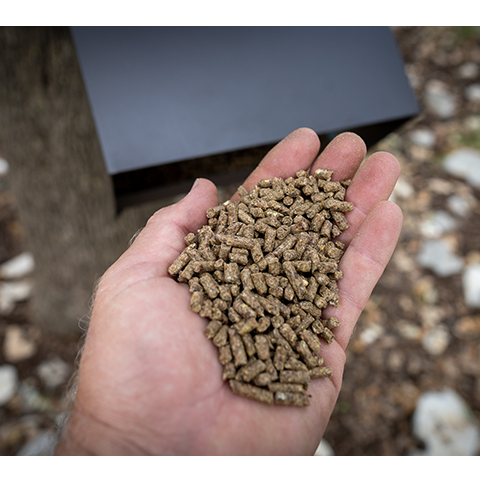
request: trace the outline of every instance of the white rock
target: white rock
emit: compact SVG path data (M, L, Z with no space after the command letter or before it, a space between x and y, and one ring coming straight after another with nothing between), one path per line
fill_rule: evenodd
M403 177L400 177L397 182L391 195L389 199L391 201L396 201L397 198L406 198L410 197L414 194L414 190L411 184L406 181Z
M422 346L429 354L434 355L440 355L445 352L451 340L451 336L445 328L441 326L438 326L426 332L422 340Z
M427 148L432 148L436 142L436 138L435 134L432 130L426 129L418 129L411 132L409 136L411 141L415 144Z
M369 326L366 328L360 333L359 337L361 341L362 342L367 345L371 344L374 342L383 334L384 330L382 326L377 324L372 324L374 325Z
M402 272L411 272L416 269L415 259L411 257L411 255L404 250L399 248L398 247L395 251L392 259L397 269Z
M13 365L2 365L0 368L0 406L6 404L15 394L17 390L18 383L18 379L17 370Z
M0 283L0 313L5 314L9 314L14 308L16 303L27 300L31 295L33 288L33 283L29 280L21 280L14 282L6 282Z
M480 189L480 152L474 148L463 147L453 151L446 156L443 163L444 169L449 173L465 180L473 186Z
M476 102L480 102L480 84L476 83L478 84L473 84L469 86L465 89L465 96L469 101Z
M323 438L322 439L314 455L317 456L334 456L335 454L334 450L328 442L328 441Z
M453 117L456 112L456 104L455 97L449 92L446 84L437 80L431 80L426 85L424 93L424 99L427 106L434 114L443 119L447 119Z
M480 308L480 264L476 263L467 266L464 270L462 279L463 283L465 301L467 306L471 308Z
M427 219L420 224L420 231L424 237L433 239L441 237L444 234L454 230L457 225L457 223L451 215L444 211L439 211L435 212L432 212Z
M33 356L37 350L37 346L35 342L28 337L22 328L16 325L10 325L6 328L3 349L3 353L8 362L15 363L24 360Z
M457 73L458 71L458 76L463 79L471 79L475 78L479 74L480 68L476 63L472 62L466 62L459 67Z
M472 205L474 204L474 200L470 198L463 196L455 194L448 197L447 200L447 205L450 210L457 215L462 217L466 217L471 211Z
M466 129L471 131L480 129L480 115L474 115L476 114L468 116L464 121L464 124Z
M21 401L22 406L27 410L33 410L39 413L50 412L58 408L55 405L56 399L51 395L46 394L26 382L22 382L19 386L18 391Z
M448 195L453 194L456 190L456 188L451 181L435 177L433 178L426 179L427 189L431 191L432 193L436 193L442 195Z
M429 240L422 243L420 251L417 256L417 260L421 266L430 269L439 276L443 277L459 273L463 267L463 260L452 252L450 245L445 240L442 239L438 240Z
M0 177L5 176L8 174L9 169L9 165L7 161L3 158L0 157Z
M405 67L405 71L406 73L410 83L413 88L416 89L420 87L422 83L422 79L421 76L415 71L417 70L416 65L410 64L406 64Z
M31 439L18 451L17 456L53 456L57 443L57 437L53 431L41 430L36 436Z
M401 321L397 324L397 328L401 336L409 340L419 340L422 335L422 331L419 326L409 322L405 321Z
M0 277L7 280L18 279L32 273L34 269L35 265L34 259L33 255L29 252L25 252L4 263L0 267Z
M425 451L411 452L415 454L434 456L473 456L478 454L480 445L480 431L468 406L458 394L448 388L440 392L426 392L420 396L412 418L413 434L425 443Z
M65 382L68 378L71 372L71 368L68 364L58 357L50 360L46 360L41 363L37 368L37 372L40 378L43 382L48 388L55 388Z

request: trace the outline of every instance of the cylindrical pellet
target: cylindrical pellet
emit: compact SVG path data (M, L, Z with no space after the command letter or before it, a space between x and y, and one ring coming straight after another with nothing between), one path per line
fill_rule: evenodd
M315 215L312 220L310 225L310 229L315 232L319 232L323 226L324 223L326 219L326 216L324 212L320 212Z
M294 331L301 323L302 319L303 318L299 315L296 315L292 317L291 317L286 321L290 326Z
M249 306L239 297L238 297L234 300L233 304L233 308L241 315L245 318L247 319L251 318L255 318L257 316L255 311Z
M300 340L297 344L296 350L300 355L307 366L309 368L313 368L319 365L317 359L312 353L310 349L304 340Z
M286 319L288 319L290 315L291 311L289 307L279 300L279 299L270 295L266 298L275 305L278 306L279 312L279 314L283 316Z
M340 322L334 317L331 317L325 321L324 322L324 326L330 330L339 326L340 326Z
M265 316L261 316L263 317L258 318L257 322L258 324L256 328L256 331L260 333L267 331L270 326L270 321L269 317Z
M244 382L250 382L260 373L264 372L266 369L265 363L260 360L256 361L250 365L245 365L247 366L242 367L242 378Z
M305 330L300 333L300 338L306 342L312 352L312 353L317 354L320 352L321 345L319 340L317 336L312 331L308 330Z
M233 307L229 307L227 315L228 315L228 319L233 323L236 323L244 320L242 316L237 312L235 310Z
M274 249L275 245L274 242L276 235L276 231L275 229L271 227L267 227L265 231L265 242L263 247L263 251L266 252L270 252Z
M345 217L343 213L336 211L332 211L331 213L332 217L336 223L336 224L341 231L346 230L349 226L349 224Z
M283 268L288 279L299 300L301 300L304 298L306 291L306 287L292 263L293 262L283 262Z
M297 370L308 371L308 367L301 361L293 357L289 357L286 362L284 367L288 370Z
M322 310L315 306L312 302L307 301L303 301L298 305L306 312L311 315L316 319L320 319L322 315Z
M240 298L250 307L254 310L257 316L263 316L264 314L264 310L258 299L259 297L249 290L245 290L240 294Z
M300 393L304 393L305 389L305 387L301 384L289 383L273 382L268 385L269 390L273 392L279 392Z
M223 373L222 377L224 381L226 380L235 378L236 373L236 369L233 363L231 362L224 365Z
M327 377L331 378L333 374L331 367L325 366L318 366L320 367L315 367L309 370L310 379L311 378L320 378Z
M216 320L211 320L205 329L205 334L207 338L211 339L215 337L215 336L222 327L222 323L221 322Z
M314 333L318 335L322 333L323 332L325 328L321 320L319 319L312 323L311 328Z
M258 324L257 320L253 317L246 319L244 319L234 324L233 328L235 328L241 336L242 335L247 334L251 332L257 328Z
M261 306L270 314L275 316L280 314L280 309L278 305L273 302L273 301L263 297L258 297L258 300Z
M234 380L230 380L230 386L233 392L241 396L254 399L268 404L274 404L274 394L268 390Z
M218 284L214 279L211 274L207 273L203 273L200 277L200 282L204 288L207 295L212 299L216 298L218 296L219 292L219 288Z
M236 235L229 236L227 235L219 234L215 237L220 243L224 243L230 246L234 247L252 249L255 244L255 240L248 238L243 237Z
M301 384L307 386L310 382L310 377L309 373L301 370L282 370L279 374L279 378L281 383L288 383Z
M281 270L281 265L277 257L276 257L271 253L265 257L265 260L268 266L268 271L270 275L276 276L280 274Z
M248 360L244 345L242 340L240 336L236 330L230 327L228 330L230 345L234 360L235 368L246 364Z
M244 290L252 290L255 288L253 282L251 278L251 272L249 268L243 268L243 269L240 273L240 277L242 285Z
M271 325L275 328L280 328L285 322L285 318L279 315L275 315L277 316L272 317L271 321Z
M264 274L260 272L261 273L253 273L251 274L251 278L255 288L257 291L259 295L263 295L267 293L268 289L267 285L264 278Z
M303 407L311 405L310 404L308 395L301 393L277 392L275 394L275 403L279 405L299 406Z
M219 347L219 360L222 365L225 365L231 362L233 358L230 346L229 344Z
M266 336L265 335L257 334L254 338L255 346L258 358L262 360L266 360L270 358L270 342Z
M309 283L304 297L306 301L313 302L313 301L318 290L318 283L316 279L313 276L309 278Z
M290 326L286 323L282 324L278 329L281 334L289 343L292 347L295 347L297 341L297 337L295 333Z
M168 269L168 273L173 276L178 275L183 268L189 263L191 259L188 254L189 250L195 249L195 244L190 244L192 245L187 246L172 264Z
M272 378L270 374L265 372L259 374L254 378L253 382L255 385L260 387L267 386L272 382Z
M283 345L277 345L277 348L276 348L274 357L273 362L276 369L279 372L284 369L285 363L286 362L288 353L286 349Z
M307 314L301 321L299 326L295 329L295 334L299 334L308 328L315 320L316 319L312 316L313 315Z
M341 201L337 200L333 198L329 198L324 201L324 208L334 211L345 212L343 213L349 212L353 210L353 204L349 202Z
M249 358L255 355L256 353L255 343L251 334L247 333L242 334L242 339L244 344L245 350Z
M325 327L323 331L320 334L321 337L329 344L333 343L334 335L331 331L331 330L326 327Z
M226 345L228 342L228 329L227 325L223 325L219 330L213 339L213 342L215 346L220 347Z
M203 292L196 291L192 293L192 294L190 302L190 308L193 312L198 313L200 312L203 303L204 297L204 296Z
M199 313L200 316L204 318L208 318L212 319L212 311L213 301L208 298L206 298L203 303L201 309Z

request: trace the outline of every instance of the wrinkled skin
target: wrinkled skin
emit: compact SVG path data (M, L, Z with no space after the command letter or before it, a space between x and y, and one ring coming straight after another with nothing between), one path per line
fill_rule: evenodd
M309 386L311 405L305 408L268 405L234 395L223 381L216 348L203 334L207 321L189 310L190 291L187 285L178 283L167 274L167 268L185 247L184 236L204 225L206 209L218 204L217 190L213 183L205 179L198 180L184 199L155 213L131 246L105 274L99 284L79 373L79 388L70 418L57 449L57 454L136 455L300 455L313 454L326 428L341 387L346 347L359 316L393 252L401 229L402 213L396 205L387 201L397 180L400 169L397 160L390 153L381 152L373 154L359 167L366 154L364 142L355 134L345 133L336 137L318 158L319 144L318 136L306 127L293 132L270 151L244 184L247 189L263 178L292 176L299 170L323 168L335 171L334 181L355 177L348 191L346 200L354 203L354 210L346 215L351 227L337 238L349 246L339 265L345 276L339 282L340 308L326 308L324 316L335 316L343 322L335 331L335 341L329 346L322 341L322 354L326 364L333 368L333 378L314 379Z

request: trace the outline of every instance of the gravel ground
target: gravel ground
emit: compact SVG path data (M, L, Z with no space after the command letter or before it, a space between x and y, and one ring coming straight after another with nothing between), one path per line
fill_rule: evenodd
M467 147L480 153L480 27L394 27L394 31L406 65L406 70L423 111L421 115L381 142L374 150L387 150L396 155L402 166L402 173L392 198L404 211L404 225L398 246L393 257L361 317L348 350L343 389L325 436L335 455L405 455L424 446L413 434L412 417L419 398L426 392L451 388L464 399L476 419L480 419L480 308L466 304L464 278L467 267L480 263L480 185L473 186L474 169L464 178L446 171L443 163L446 156ZM0 314L0 365L14 364L18 375L17 392L8 402L0 406L0 454L7 455L48 452L51 437L43 435L56 424L65 406L63 395L73 367L79 338L58 341L29 324L27 312L28 300L28 271L21 274L24 290L20 289L14 304L5 306ZM0 177L0 264L24 252L22 228L16 219L7 173ZM444 275L420 262L417 256L432 239L444 243L457 261L457 268ZM446 265L448 260L439 259L437 264Z

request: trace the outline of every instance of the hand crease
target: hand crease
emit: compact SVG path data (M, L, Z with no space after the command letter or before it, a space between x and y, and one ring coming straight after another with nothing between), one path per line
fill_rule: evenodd
M366 254L364 250L358 248L354 245L350 245L349 248L353 250L357 255L380 268L381 271L383 271L385 267L385 265L371 256L371 255Z

